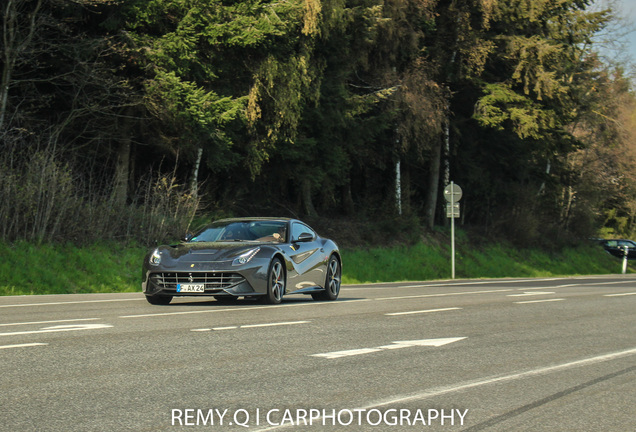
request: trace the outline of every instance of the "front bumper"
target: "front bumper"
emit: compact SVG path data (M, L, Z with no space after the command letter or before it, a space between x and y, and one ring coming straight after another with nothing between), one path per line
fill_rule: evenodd
M142 285L143 293L150 296L160 295L177 296L204 296L215 295L245 296L264 295L267 291L267 281L266 272L260 264L250 262L249 267L225 265L214 269L199 265L191 268L183 269L144 266ZM178 291L179 284L204 284L204 292L182 292Z

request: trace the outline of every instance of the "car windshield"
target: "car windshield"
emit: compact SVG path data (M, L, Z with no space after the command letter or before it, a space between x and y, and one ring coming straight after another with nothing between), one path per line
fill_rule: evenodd
M606 247L612 247L614 248L619 247L623 247L636 248L636 244L632 241L628 240L608 240L604 243Z
M287 235L287 223L280 221L220 221L212 224L199 232L192 237L190 242L248 241L263 242L285 242Z

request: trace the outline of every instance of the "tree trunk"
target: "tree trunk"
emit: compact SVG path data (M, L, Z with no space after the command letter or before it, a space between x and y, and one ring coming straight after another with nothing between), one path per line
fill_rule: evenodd
M433 147L433 153L431 156L429 167L429 181L428 194L426 198L425 209L425 222L428 228L433 228L435 220L435 215L437 203L440 176L441 148L442 144L441 142Z
M396 209L399 216L403 215L402 214L402 190L401 167L401 162L399 157L395 165L395 176L396 174L395 183L395 195Z
M133 142L130 148L129 157L128 176L127 174L128 180L128 195L134 194L131 198L136 198L134 195L135 194L137 185L135 181L136 169L137 168L136 163L136 159L137 147Z
M0 131L3 129L4 125L5 114L8 100L9 87L9 83L11 78L11 67L6 60L5 60L2 72L0 87Z
M8 0L2 11L3 18L2 23L2 33L1 37L3 42L2 63L3 61L2 75L0 79L0 131L4 126L8 96L13 68L18 58L30 43L35 33L38 13L42 4L42 0L37 1L29 20L29 25L23 38L20 40L19 18L18 14L22 13L20 6L23 1L17 0Z
M444 186L449 185L451 180L450 175L450 120L447 116L444 127L444 183L443 181ZM450 106L447 107L447 113L450 109Z
M130 161L131 140L129 136L121 140L117 155L117 161L115 170L113 191L112 196L113 205L116 209L124 207L128 198L128 180Z
M131 130L134 124L132 119L133 109L129 107L123 113L116 123L117 133L116 137L119 137L119 147L117 150L117 158L113 186L113 190L111 198L116 209L126 205L128 198L128 188L130 173L130 159L132 144L132 135Z
M411 178L410 173L409 164L401 165L401 197L402 207L403 213L409 214L411 207Z
M197 155L196 160L193 166L190 183L190 194L192 198L197 198L198 194L198 176L200 165L202 158L203 150L200 146L197 150Z
M351 180L349 179L342 188L342 208L345 215L349 216L354 213L354 204L352 196L351 184Z
M301 187L302 201L303 208L305 215L312 217L317 216L317 213L313 204L311 193L311 181L307 178L303 178Z

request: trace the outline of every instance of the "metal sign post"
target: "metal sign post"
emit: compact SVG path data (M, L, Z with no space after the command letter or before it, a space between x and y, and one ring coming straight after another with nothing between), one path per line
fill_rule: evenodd
M452 279L455 279L455 237L454 220L460 216L460 206L459 201L462 196L462 188L450 181L450 183L444 190L444 196L447 202L447 215L451 220L451 244L452 266Z

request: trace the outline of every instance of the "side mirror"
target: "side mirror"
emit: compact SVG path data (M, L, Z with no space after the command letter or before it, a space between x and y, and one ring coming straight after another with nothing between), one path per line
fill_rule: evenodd
M304 232L299 235L298 239L294 240L297 242L309 242L313 240L314 238L314 236L310 233Z
M181 240L184 242L188 242L193 239L193 234L189 233L187 233Z

